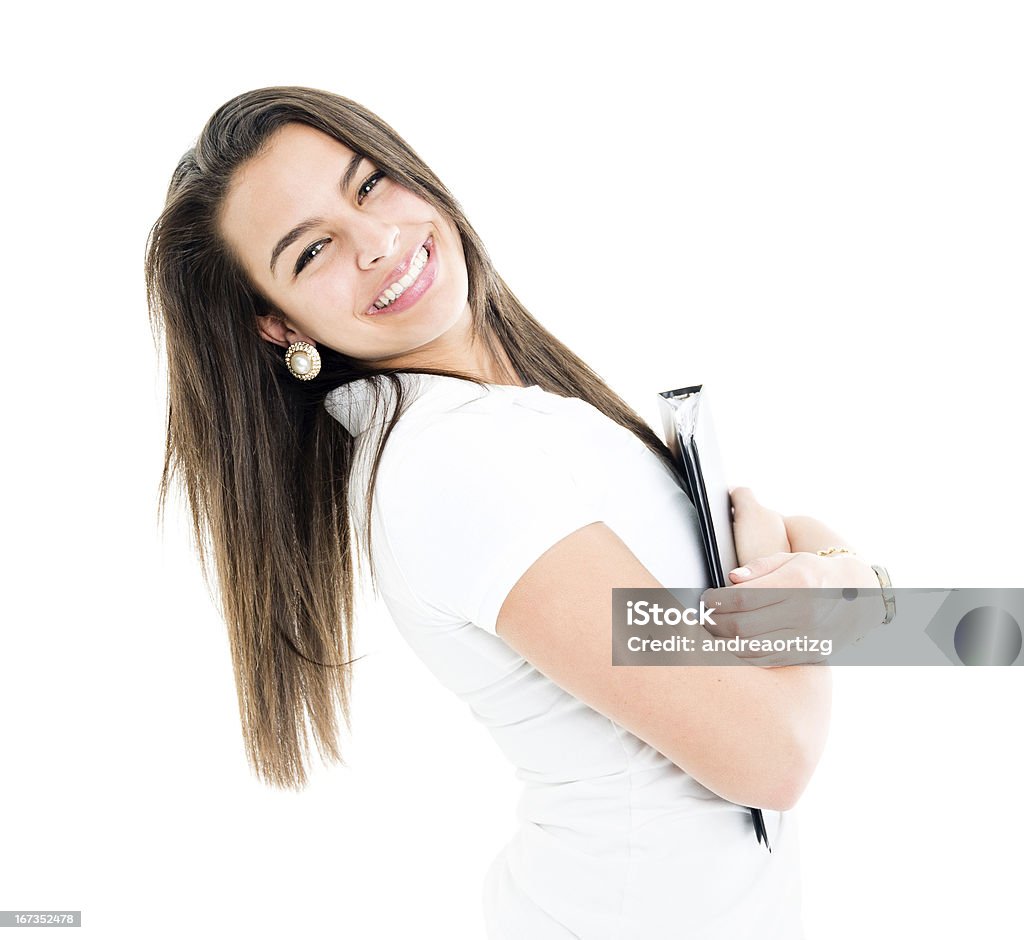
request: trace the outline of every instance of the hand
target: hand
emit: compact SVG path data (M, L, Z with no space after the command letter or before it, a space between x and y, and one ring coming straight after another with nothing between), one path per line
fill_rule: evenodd
M884 603L874 570L854 555L846 554L825 557L806 552L781 552L749 561L746 573L730 572L733 587L706 590L701 597L706 606L716 609L707 630L717 637L751 639L768 648L742 648L734 654L754 664L769 667L823 661L838 649L859 640L884 620ZM854 596L848 599L838 589L856 588Z
M738 564L743 565L754 559L780 552L790 553L792 549L787 533L786 520L782 515L760 504L749 487L737 487L730 490L733 515L733 532Z

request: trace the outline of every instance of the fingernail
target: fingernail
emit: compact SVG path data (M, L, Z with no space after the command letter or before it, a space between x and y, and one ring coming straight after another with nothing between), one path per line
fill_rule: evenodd
M740 578L745 578L750 576L751 574L749 567L744 566L733 569L730 574Z

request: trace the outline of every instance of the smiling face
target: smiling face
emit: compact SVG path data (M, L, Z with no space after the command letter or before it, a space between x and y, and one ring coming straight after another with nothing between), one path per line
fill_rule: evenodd
M435 208L386 176L380 169L325 133L295 122L274 132L265 151L239 168L231 182L219 219L219 230L255 286L285 315L260 317L262 336L284 347L297 340L321 344L374 367L426 366L458 368L468 349L471 323L466 264L458 229Z

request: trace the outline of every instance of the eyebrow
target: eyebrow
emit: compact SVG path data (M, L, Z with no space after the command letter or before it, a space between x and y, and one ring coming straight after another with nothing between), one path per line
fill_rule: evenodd
M273 276L276 264L281 254L286 250L297 240L312 229L324 224L324 220L320 218L309 218L298 224L280 239L274 247L270 259L270 271ZM363 158L361 154L355 154L348 164L340 180L340 190L346 193L356 173Z

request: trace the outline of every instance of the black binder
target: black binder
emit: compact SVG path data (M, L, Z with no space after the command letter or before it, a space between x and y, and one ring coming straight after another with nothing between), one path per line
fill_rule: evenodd
M707 395L701 384L659 393L659 406L663 420L665 441L685 479L698 518L710 583L714 588L731 586L726 573L738 565L732 531L731 503ZM761 808L750 808L757 840L771 850Z

